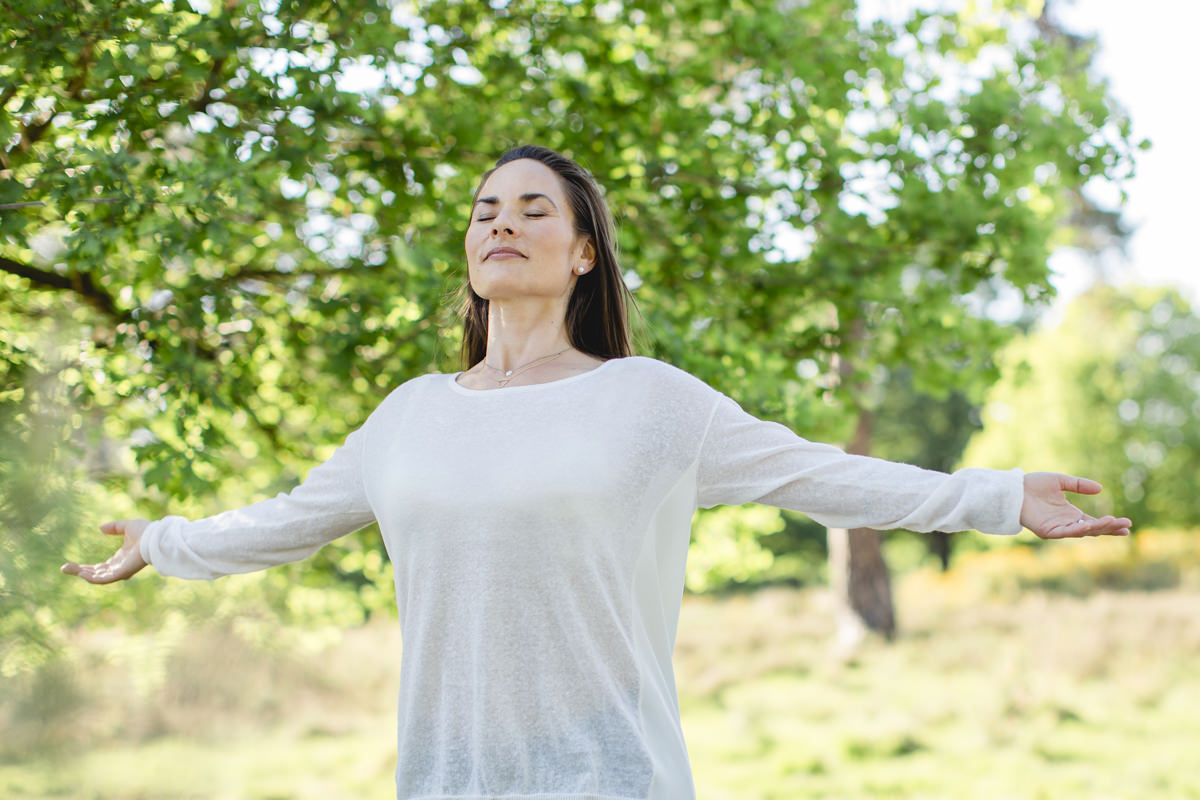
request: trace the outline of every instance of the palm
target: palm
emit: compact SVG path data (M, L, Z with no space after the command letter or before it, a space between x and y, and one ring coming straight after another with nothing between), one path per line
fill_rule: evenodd
M1024 479L1024 500L1021 512L1021 524L1040 538L1049 539L1107 535L1127 535L1130 531L1131 521L1126 518L1117 518L1110 515L1100 518L1091 517L1069 502L1065 493L1098 494L1101 490L1100 484L1091 480L1057 473L1037 472L1027 474Z
M108 522L102 525L101 529L105 534L123 537L122 546L108 559L102 563L82 565L69 561L60 568L63 573L74 575L95 584L104 584L127 579L148 565L141 555L139 545L142 534L149 524L149 520L141 519Z

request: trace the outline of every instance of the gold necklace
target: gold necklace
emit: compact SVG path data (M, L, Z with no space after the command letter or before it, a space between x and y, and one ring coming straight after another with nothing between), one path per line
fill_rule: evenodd
M482 362L486 368L505 375L504 379L496 378L490 378L502 387L507 385L511 380L525 370L542 362L551 360L573 348L569 347L550 355L541 357L518 367L507 370L501 370L492 366L486 362L486 357Z

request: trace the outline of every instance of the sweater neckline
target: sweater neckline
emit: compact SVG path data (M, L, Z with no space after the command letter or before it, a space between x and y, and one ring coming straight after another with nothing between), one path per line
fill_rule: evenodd
M540 383L501 387L490 389L472 389L457 383L457 377L464 372L446 373L450 389L464 395L485 395L518 393L529 390L540 390L580 380L603 370L610 364L621 359L617 358L610 358L590 370L563 378Z

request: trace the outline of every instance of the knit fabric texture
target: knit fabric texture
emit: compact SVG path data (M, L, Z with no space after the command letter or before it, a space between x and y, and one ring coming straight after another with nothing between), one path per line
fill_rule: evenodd
M593 370L549 383L473 391L455 382L456 374L426 374L399 385L333 455L289 493L196 521L173 515L150 524L141 541L142 556L164 575L204 580L300 560L339 537L377 521L392 564L403 641L398 709L397 795L398 799L685 800L694 796L671 663L693 515L698 507L756 502L797 510L830 527L1018 533L1023 473L966 468L950 475L862 456L805 440L787 427L748 415L736 402L685 371L649 357L611 359Z

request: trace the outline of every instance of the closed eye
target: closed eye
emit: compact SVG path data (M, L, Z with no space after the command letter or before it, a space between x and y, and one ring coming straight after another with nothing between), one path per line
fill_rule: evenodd
M545 212L539 212L529 212L525 215L530 218L540 218L548 216ZM494 219L494 215L490 216L483 216L475 217L476 221L488 221Z

